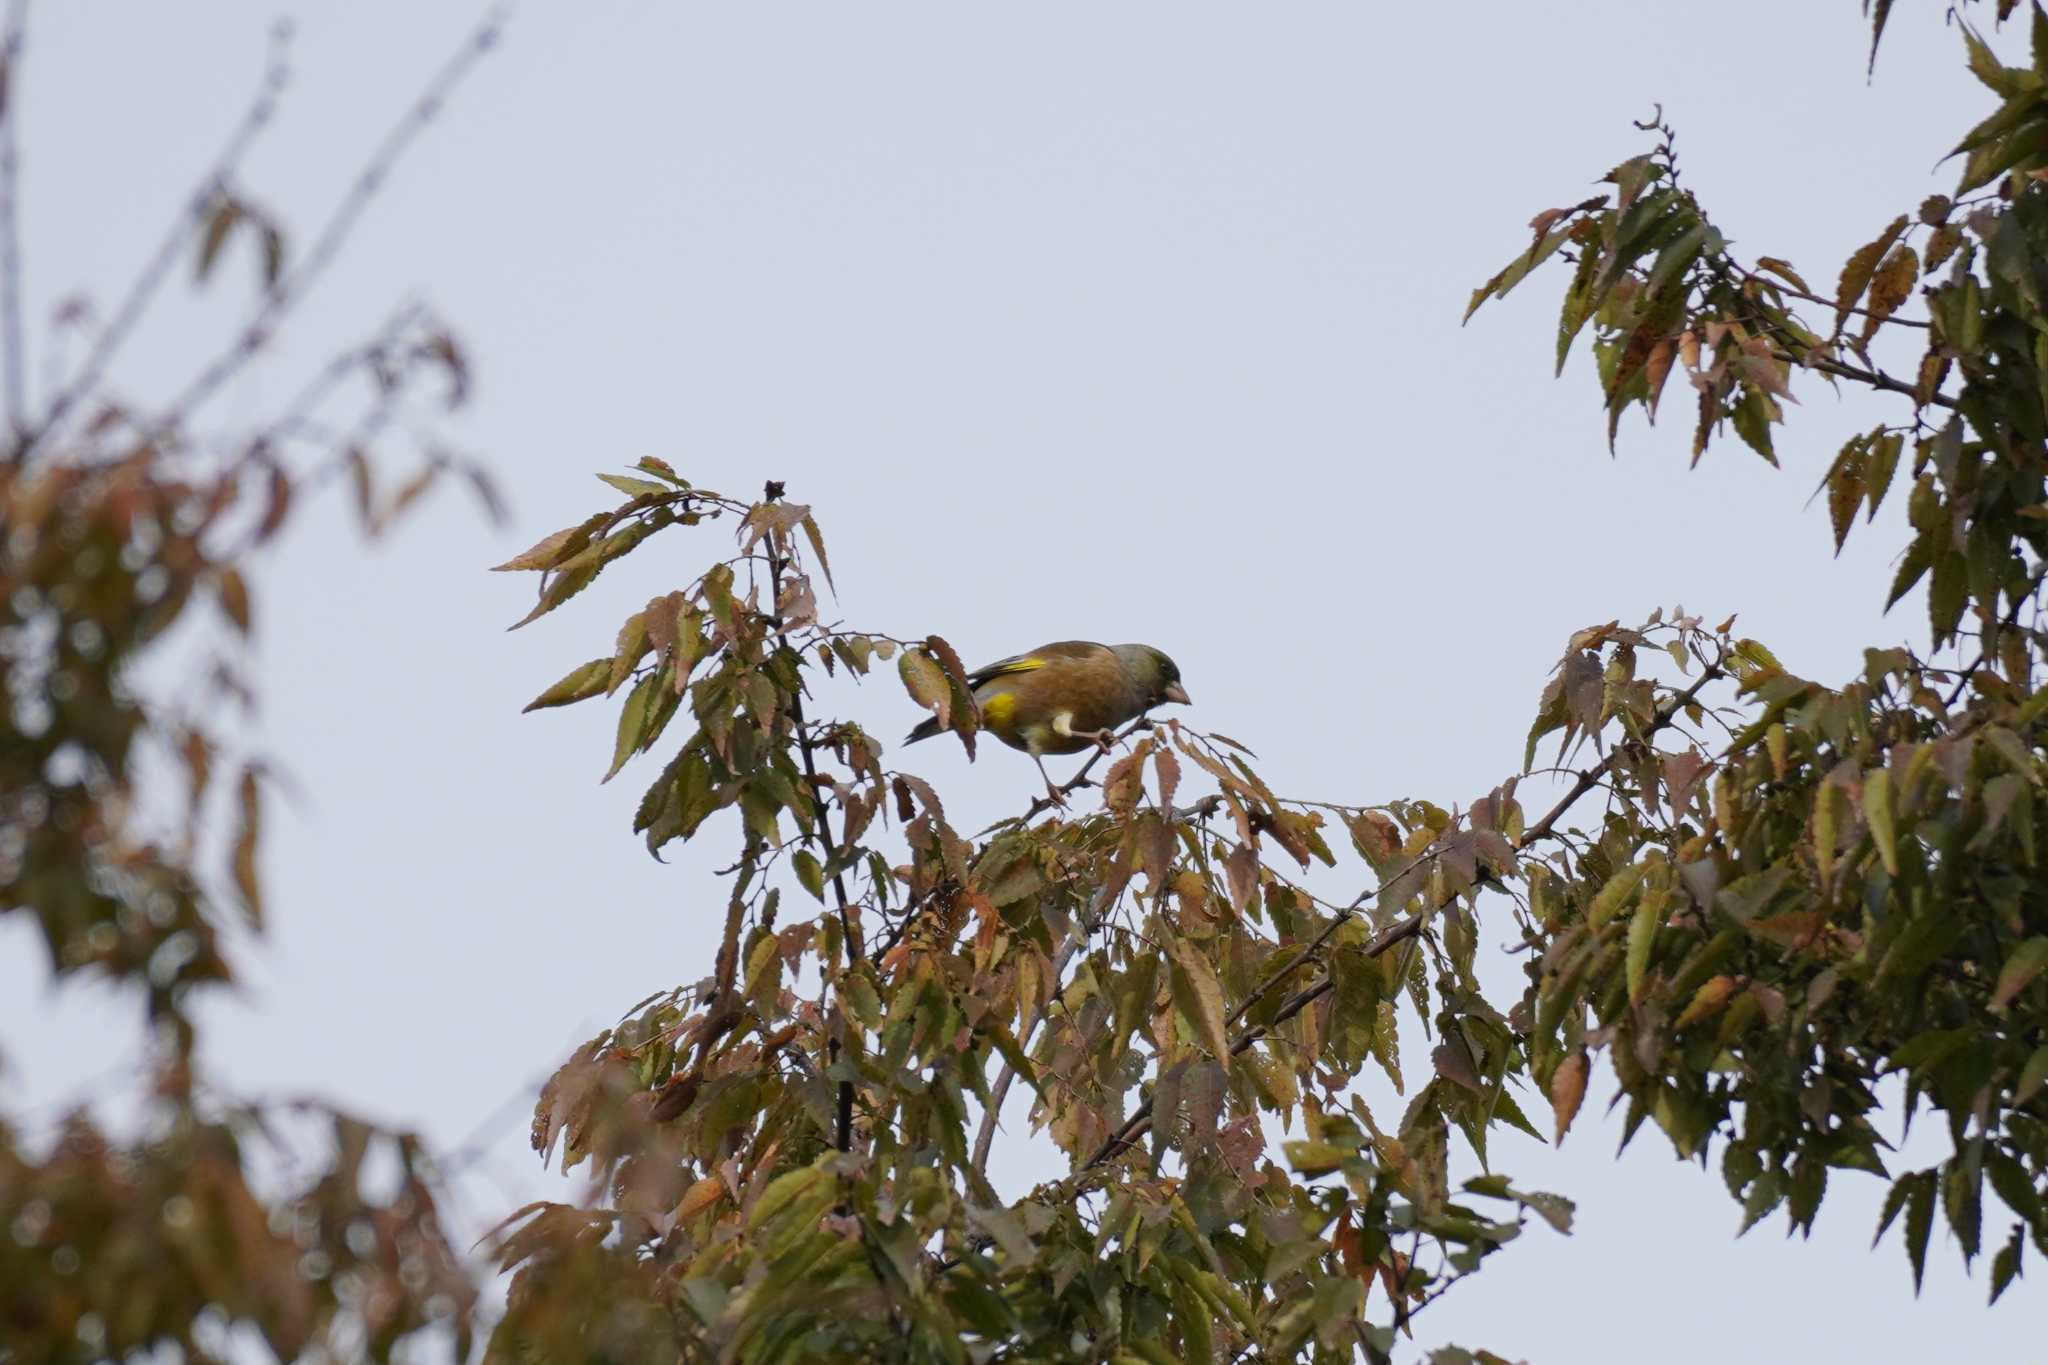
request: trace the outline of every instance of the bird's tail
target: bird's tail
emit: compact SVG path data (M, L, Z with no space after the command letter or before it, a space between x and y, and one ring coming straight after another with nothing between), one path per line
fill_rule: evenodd
M910 731L902 742L907 745L934 737L942 732L936 717L930 717L920 723Z

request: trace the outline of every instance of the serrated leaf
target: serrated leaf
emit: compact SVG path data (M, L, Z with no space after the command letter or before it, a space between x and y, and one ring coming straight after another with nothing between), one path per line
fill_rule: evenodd
M1874 67L1881 38L1892 8L1893 0L1874 0L1866 5L1872 21L1871 40L1867 65L1867 76L1874 74Z
M935 712L940 729L950 728L952 687L943 667L922 649L913 648L903 651L898 664L899 675L912 699L925 709Z
M1904 1234L1908 1254L1912 1265L1915 1293L1919 1293L1923 1281L1926 1251L1932 1228L1935 1197L1935 1173L1930 1170L1908 1177L1913 1183L1908 1193Z
M1867 343L1882 325L1910 297L1919 273L1919 258L1911 247L1903 244L1892 250L1871 280L1862 335Z
M553 568L580 552L589 542L596 529L607 520L607 514L598 514L577 525L552 533L521 554L492 568L492 572L523 571L539 571Z
M1836 294L1837 315L1834 324L1835 333L1840 332L1852 308L1862 299L1880 264L1907 227L1909 221L1905 215L1898 215L1877 237L1854 252L1845 264L1839 277Z
M1835 553L1839 555L1865 494L1864 472L1865 438L1859 435L1850 439L1842 448L1827 476L1828 507L1834 535Z
M1810 294L1814 292L1798 273L1786 262L1775 257L1764 256L1756 258L1755 269L1778 275L1801 291Z
M629 693L621 709L615 741L615 750L611 764L603 779L606 783L616 775L639 746L642 733L651 711L659 675L651 673L641 679Z
M566 705L605 693L610 680L613 660L609 656L589 661L573 669L522 709L522 713Z
M807 513L800 520L799 524L804 531L816 557L820 568L827 580L828 586L836 598L836 588L821 532L813 516Z
M1194 1027L1213 1057L1220 1062L1229 1059L1229 1046L1225 1028L1225 1012L1222 989L1213 969L1204 956L1185 939L1175 936L1170 945L1170 989L1177 1009Z
M2020 1272L2023 1253L2023 1226L2016 1222L2012 1227L2007 1241L1994 1258L1988 1303L1995 1304L2012 1281Z
M1868 445L1864 465L1864 480L1867 496L1866 522L1873 520L1889 488L1903 449L1903 438L1898 432L1884 432Z

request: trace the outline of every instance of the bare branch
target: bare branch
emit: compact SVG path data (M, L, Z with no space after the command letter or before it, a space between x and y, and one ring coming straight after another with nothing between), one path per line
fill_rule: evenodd
M108 325L99 333L77 376L52 399L48 410L15 453L16 461L25 461L56 432L70 411L97 391L114 356L130 337L202 221L207 208L275 114L279 96L289 77L287 54L291 26L281 23L273 29L270 51L258 93L189 205L174 221L171 228L128 291Z
M277 327L323 275L400 159L443 108L448 97L498 41L508 14L505 6L493 7L382 140L303 258L269 291L253 317L226 350L197 375L168 406L158 429L165 429L196 411L263 348Z

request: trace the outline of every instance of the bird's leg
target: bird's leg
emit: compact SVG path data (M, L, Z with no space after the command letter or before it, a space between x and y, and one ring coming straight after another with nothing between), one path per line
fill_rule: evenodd
M1114 747L1115 735L1114 730L1106 728L1091 732L1079 731L1072 728L1072 716L1070 712L1061 712L1054 717L1052 729L1055 734L1063 738L1081 738L1095 744L1104 756Z
M1066 808L1067 804L1059 788L1052 780L1043 765L1042 758L1034 752L1031 756L1046 784L1048 796L1053 805L1062 809Z

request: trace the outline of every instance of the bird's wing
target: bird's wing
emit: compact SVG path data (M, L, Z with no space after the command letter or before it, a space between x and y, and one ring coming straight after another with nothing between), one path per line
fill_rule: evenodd
M983 666L968 674L969 687L978 687L993 679L1007 675L1031 672L1056 662L1088 660L1108 651L1107 647L1098 643L1085 641L1060 641Z

